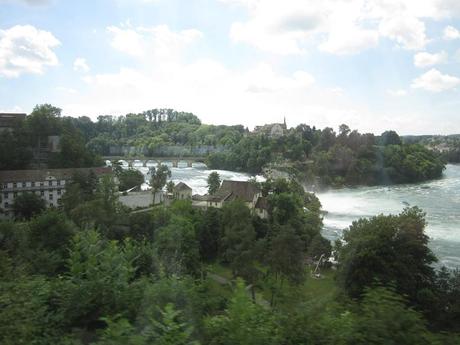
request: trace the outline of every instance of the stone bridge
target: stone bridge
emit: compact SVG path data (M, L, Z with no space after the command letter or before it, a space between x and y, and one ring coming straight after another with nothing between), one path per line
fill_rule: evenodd
M147 167L147 163L152 162L150 163L155 163L158 165L167 163L171 163L173 167L177 168L179 166L179 162L186 162L188 167L192 167L194 163L205 163L205 157L151 157L137 156L139 157L133 156L128 157L122 156L103 156L102 159L112 161L123 161L127 162L129 167L133 167L133 163L136 161L142 162L143 167Z

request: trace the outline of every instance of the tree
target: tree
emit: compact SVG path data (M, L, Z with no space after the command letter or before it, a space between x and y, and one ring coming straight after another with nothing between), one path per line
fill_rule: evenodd
M222 229L222 213L220 209L214 208L208 208L204 213L201 221L197 228L197 235L200 246L200 256L203 261L207 261L209 262L215 260L218 256L220 252L221 247Z
M361 306L353 336L350 342L357 345L374 344L432 344L429 333L426 328L425 324L421 315L411 308L407 308L405 299L391 289L381 287L377 287L372 289L366 289Z
M171 177L171 172L169 168L165 165L160 165L152 174L151 181L150 179L150 184L152 188L152 192L155 194L162 190L166 184L167 180L167 179Z
M437 260L428 246L428 236L424 234L425 222L425 214L417 207L407 208L400 214L396 216L392 215L387 216L381 215L367 219L361 219L353 223L344 234L344 239L346 243L339 254L340 259L338 277L340 284L351 297L360 297L366 288L372 285L377 280L383 284L394 284L397 292L408 296L411 303L418 305L425 303L424 298L424 291L429 290L434 280L434 271L431 264Z
M381 145L385 146L392 145L402 145L402 141L400 137L395 131L391 130L392 131L386 131L383 133L381 135L380 142L381 140Z
M130 168L132 169L122 170L119 174L118 172L117 176L119 180L119 188L122 192L123 191L136 187L140 187L144 182L144 175L138 170L134 169Z
M330 241L325 238L320 234L316 234L318 235L314 236L309 246L307 251L309 256L315 260L319 260L322 255L324 254L324 259L326 260L331 256L332 248Z
M221 181L220 175L216 172L215 171L210 173L207 179L208 193L208 194L212 195L215 194L220 187Z
M33 193L23 193L17 196L14 201L12 208L16 219L24 219L28 220L44 211L46 208L46 204L44 200L39 196Z
M250 210L242 201L237 200L227 203L223 208L223 218L222 225L224 232L224 236L222 240L223 248L223 257L230 265L234 276L240 275L247 279L251 274L253 266L253 249L255 238L255 231L252 224Z
M171 194L175 193L174 192L175 185L173 181L169 181L166 186L167 192L167 193Z
M205 320L205 325L209 339L207 343L211 345L232 345L236 344L243 345L264 345L268 344L273 345L280 344L281 340L279 336L277 325L272 314L258 305L253 303L248 296L243 280L237 279L236 288L228 308L223 315L211 317Z

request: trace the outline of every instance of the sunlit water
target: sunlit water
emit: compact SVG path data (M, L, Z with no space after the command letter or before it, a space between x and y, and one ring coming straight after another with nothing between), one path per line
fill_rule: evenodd
M448 165L442 179L419 184L393 186L389 187L365 187L340 189L317 194L325 211L323 234L329 239L334 240L340 237L342 233L353 221L363 217L368 217L380 214L396 214L401 212L407 205L420 207L426 212L428 225L426 231L431 239L430 246L439 259L441 264L451 267L460 267L460 165Z
M426 231L431 238L430 246L439 259L441 264L451 267L460 267L460 165L448 165L442 179L419 184L403 185L384 187L370 187L348 188L321 193L318 196L325 211L323 235L332 240L339 238L343 232L353 221L363 217L369 217L379 214L399 214L407 205L417 206L424 210L427 214L428 225ZM213 171L217 171L220 175L222 180L248 180L250 175L236 172L220 170L209 170L204 164L196 163L189 169L184 161L177 169L169 165L172 172L172 180L177 183L181 181L193 188L193 194L205 194L207 190L207 177ZM146 177L150 167L154 167L155 163L143 168L141 162L135 162L134 167L142 172ZM148 184L144 184L143 189L148 188ZM258 180L264 179L258 176Z

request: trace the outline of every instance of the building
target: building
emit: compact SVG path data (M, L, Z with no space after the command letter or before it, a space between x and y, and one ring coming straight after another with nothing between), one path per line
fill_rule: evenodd
M26 113L0 113L0 132L5 131L11 131L16 127L23 121L24 121L26 117Z
M12 207L14 200L17 196L27 192L39 195L46 203L46 207L55 207L59 206L62 196L65 192L66 186L71 180L75 173L83 173L88 174L92 172L98 176L112 173L112 169L105 167L97 167L95 168L59 169L37 170L26 170L0 171L0 210L4 210L0 214L0 218L10 218L13 216L12 211Z
M213 195L202 196L200 201L206 200L206 207L212 207L219 208L223 207L225 203L237 200L243 201L247 206L250 209L257 215L262 218L268 218L268 204L266 198L263 197L261 192L257 185L248 181L238 181L224 180L218 191Z
M284 119L284 123L278 123L268 124L261 126L256 126L254 130L254 134L261 134L269 136L271 138L277 138L281 137L285 135L287 131L286 119Z
M182 182L179 182L174 188L174 193L173 191L174 199L179 200L191 200L192 198L192 188L190 187L186 184Z

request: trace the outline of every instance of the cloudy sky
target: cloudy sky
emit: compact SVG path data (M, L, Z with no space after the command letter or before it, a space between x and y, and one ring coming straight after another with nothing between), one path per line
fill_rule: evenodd
M0 0L0 111L30 111L35 104L48 103L61 107L65 115L96 117L101 114L121 114L165 107L194 112L206 123L254 125L282 120L285 115L289 126L304 123L321 127L347 124L362 131L380 132L392 128L403 134L443 134L460 133L460 0L99 0Z

